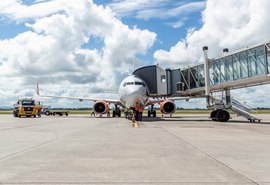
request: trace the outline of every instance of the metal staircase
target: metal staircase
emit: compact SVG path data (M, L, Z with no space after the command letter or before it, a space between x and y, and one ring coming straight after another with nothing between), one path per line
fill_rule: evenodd
M230 110L235 113L239 116L241 116L245 118L251 122L260 122L261 120L252 113L256 113L256 111L254 110L249 106L245 104L243 104L236 100L231 97L231 102L230 104L226 104L226 101L224 96L222 94L222 98L220 99L211 96L211 104L208 108L216 110Z
M251 113L254 112L255 112L252 108L248 106L243 104L236 100L232 98L231 101L231 105L230 110L231 110L236 113L237 113L237 115L241 116L247 119L251 122L256 122L256 121L260 122L262 120L256 117L256 116Z

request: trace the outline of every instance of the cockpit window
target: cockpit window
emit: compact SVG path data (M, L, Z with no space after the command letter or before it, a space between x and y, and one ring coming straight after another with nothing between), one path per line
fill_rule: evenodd
M127 85L133 85L135 83L133 82L127 82L123 84L123 88L124 87Z
M137 85L141 85L145 87L147 85L143 82L127 82L123 84L123 88L124 87L127 85L135 85L133 84Z
M145 83L141 82L135 82L135 85L143 85L145 87L146 86Z

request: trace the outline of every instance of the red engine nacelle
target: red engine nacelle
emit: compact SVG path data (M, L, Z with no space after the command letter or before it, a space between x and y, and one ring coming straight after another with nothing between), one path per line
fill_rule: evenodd
M176 106L174 102L170 100L164 100L160 105L160 111L164 114L170 114L175 112L176 108Z
M107 103L104 101L96 101L93 106L93 109L95 113L100 114L104 114L108 113L109 109L108 103Z

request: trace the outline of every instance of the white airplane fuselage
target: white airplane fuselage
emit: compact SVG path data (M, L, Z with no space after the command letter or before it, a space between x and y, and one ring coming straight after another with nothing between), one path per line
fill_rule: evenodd
M133 108L138 104L143 107L145 106L145 105L148 101L147 91L147 87L144 81L138 77L134 75L130 76L129 76L122 81L120 85L119 90L120 101L125 107L129 108Z

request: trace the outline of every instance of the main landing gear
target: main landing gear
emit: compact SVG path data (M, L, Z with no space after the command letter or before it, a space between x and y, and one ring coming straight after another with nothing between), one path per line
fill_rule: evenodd
M156 118L156 110L154 110L154 105L151 105L150 110L148 110L148 117L151 117L152 114L154 118L155 116Z
M212 110L210 117L213 121L227 122L230 118L230 116L229 112L223 109L218 109L213 111Z
M115 116L120 117L121 117L121 111L119 107L115 104L115 110L113 110L113 117L117 117Z

